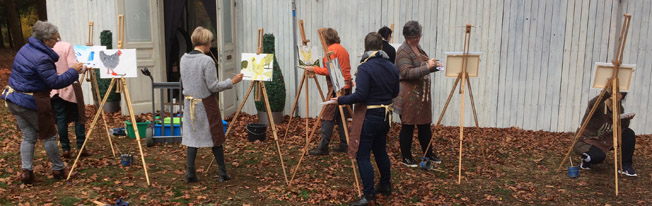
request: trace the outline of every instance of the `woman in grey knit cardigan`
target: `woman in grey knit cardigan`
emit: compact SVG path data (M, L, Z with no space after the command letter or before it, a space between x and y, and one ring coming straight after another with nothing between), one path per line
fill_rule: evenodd
M225 167L223 143L225 142L225 138L218 100L218 92L229 89L242 80L243 74L237 74L231 79L227 79L221 82L217 78L217 71L215 64L211 58L205 55L210 49L213 36L212 32L202 27L197 27L191 35L191 41L194 46L194 50L183 55L180 62L180 70L183 88L186 121L183 122L183 131L182 144L187 146L187 157L188 165L185 177L186 182L196 182L200 179L196 176L195 163L195 158L197 153L197 149L201 147L211 147L219 168L218 181L222 182L230 179Z

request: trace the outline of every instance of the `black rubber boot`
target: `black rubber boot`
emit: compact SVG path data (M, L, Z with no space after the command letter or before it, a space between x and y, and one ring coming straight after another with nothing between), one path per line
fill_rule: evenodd
M185 176L185 181L186 183L199 182L199 178L197 177L195 168L193 167L188 167L187 170L187 172Z
M224 157L224 150L222 145L218 145L220 146L213 147L212 150L217 162L219 168L218 173L218 181L221 182L227 181L231 179L226 170L226 167Z
M386 197L391 195L391 184L387 185L380 185L380 184L376 186L375 190L376 194L381 194Z

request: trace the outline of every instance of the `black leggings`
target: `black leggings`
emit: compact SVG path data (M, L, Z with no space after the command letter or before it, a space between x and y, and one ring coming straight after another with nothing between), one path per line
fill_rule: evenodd
M622 164L625 166L631 166L633 162L632 161L633 154L635 149L636 140L635 138L635 134L633 130L629 128L624 128L622 134ZM590 158L590 164L596 164L600 163L605 160L606 154L602 150L595 146L591 146L589 150L585 152Z
M412 158L412 154L411 150L413 138L414 125L409 125L403 124L399 135L399 139L402 157L402 158L406 158L410 159ZM432 135L432 130L431 132L430 124L423 124L421 125L417 125L418 131L418 139L421 146L422 151L425 151ZM426 153L426 156L432 156L432 152L433 148L431 146Z

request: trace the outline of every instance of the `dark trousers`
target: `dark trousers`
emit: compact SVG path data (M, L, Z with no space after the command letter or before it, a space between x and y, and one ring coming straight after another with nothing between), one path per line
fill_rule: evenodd
M379 185L390 185L390 161L386 150L387 134L389 130L389 120L385 118L385 113L384 109L370 109L372 110L367 110L361 133L360 142L356 158L358 162L358 167L362 181L364 194L367 195L375 194L374 183L374 170L370 160L370 153L373 151L376 163L380 173L380 180Z
M339 134L340 142L340 146L346 148L347 146L347 142L345 133L344 129L344 125L341 119L341 115L340 114L339 109L335 112L334 119L335 120L322 120L321 125L321 133L322 139L320 140L319 147L320 149L324 150L328 149L328 146L332 138L333 130L335 123L339 124L338 125ZM345 113L345 117L347 116Z
M635 148L636 141L635 137L635 133L632 129L628 128L624 128L622 132L622 162L623 166L630 166L633 164L632 159ZM597 164L602 162L606 159L606 154L602 150L595 146L591 146L589 150L584 153L590 157L590 164Z
M413 138L414 125L410 125L402 124L399 136L399 140L402 158L412 159L412 154L411 150L412 146ZM430 124L423 124L421 125L417 125L418 133L418 139L421 146L422 150L428 157L433 155L432 150L433 150L432 146L427 152L425 151L432 135L432 130L431 132Z
M62 99L56 94L51 100L52 105L56 116L56 120L58 132L60 139L61 146L64 151L70 151L70 143L68 135L68 119L71 118L74 120L76 138L77 148L80 149L83 144L85 140L85 128L84 123L79 121L79 114L76 103L69 102ZM73 117L68 117L69 114Z

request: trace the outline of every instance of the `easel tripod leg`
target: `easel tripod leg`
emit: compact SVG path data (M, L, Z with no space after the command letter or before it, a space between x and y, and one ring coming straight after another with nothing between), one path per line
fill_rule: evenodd
M285 179L285 184L288 185L288 179L287 174L282 155L278 141L278 139L275 125L271 112L271 108L269 102L267 93L265 85L262 81L257 83L260 84L262 91L265 104L269 121L272 131L276 145L283 172Z
M72 166L70 170L66 179L67 180L69 180L72 174L81 155L85 147L85 146L90 139L91 136L90 136L93 130L102 110L98 109L94 117L90 127L86 134L86 139L82 145ZM110 93L108 92L107 92L102 100L100 104L100 108L102 108L106 102ZM116 79L112 79L108 88L107 91L111 91L116 82Z
M588 120L590 120L597 108L602 99L609 88L611 86L606 86L601 92L596 101L592 107L586 119L584 119L582 124L580 128L575 135L573 139L573 141L566 154L556 171L557 172L559 172L565 162L569 157L573 149L573 148L579 139L580 135L581 135L588 124ZM607 84L608 85L610 85L612 80L609 80Z
M452 96L458 84L461 77L462 76L458 76L456 79L452 89L451 90L448 96L447 100L441 113L438 119L438 121L436 125L435 126L436 129L440 124L446 111L449 104L452 98ZM427 151L430 149L434 135L437 133L433 132L432 133L432 134L428 144L424 153L423 156L424 158L427 154Z
M470 78L468 78L468 74L464 74L467 75L466 81L467 79L467 86L470 98L470 99L472 110L473 115L476 128L476 129L480 130L480 129L477 116L476 107L475 107L473 95L471 87ZM479 138L479 139L481 147L483 160L484 167L486 168L487 164L486 163L486 157L485 146L483 142L483 139L484 135Z
M133 107L129 91L126 80L122 76L121 82L123 86L123 94L126 100L126 102L130 116L131 121L133 122L132 127L134 131L140 154L141 160L145 175L146 179L148 185L150 185L150 181L149 179L147 167L140 139L138 128L136 123L136 119L134 114Z
M285 133L283 137L284 141L286 139L294 114L299 98L300 95L303 87L303 84L306 79L306 74L305 71L302 77L301 82L299 85L299 87L293 103L292 109L290 114L290 118L287 124L288 125L286 129ZM308 98L307 96L306 99Z

